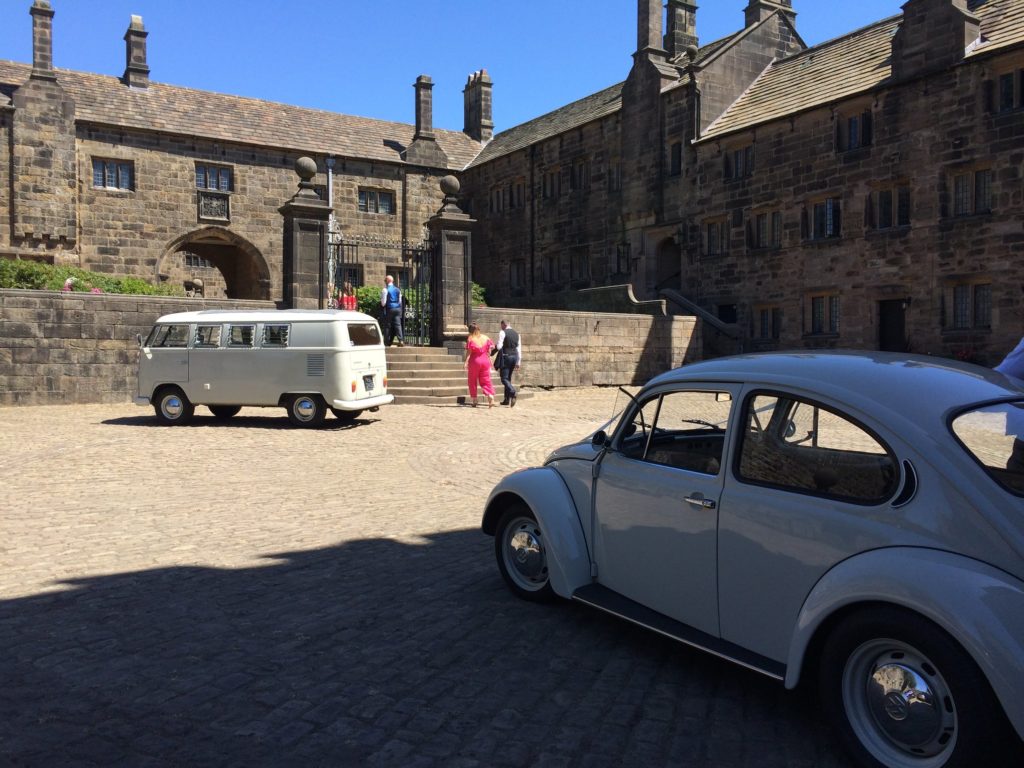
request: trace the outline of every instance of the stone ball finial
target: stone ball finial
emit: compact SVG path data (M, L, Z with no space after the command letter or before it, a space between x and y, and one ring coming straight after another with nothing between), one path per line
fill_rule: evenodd
M454 175L446 175L439 182L441 191L447 196L449 197L457 195L461 187L459 180Z
M695 60L698 54L699 50L695 45L691 44L687 45L684 52L687 57L691 62Z
M302 156L296 160L294 167L296 172L303 182L308 182L317 174L317 166L315 160L307 156Z

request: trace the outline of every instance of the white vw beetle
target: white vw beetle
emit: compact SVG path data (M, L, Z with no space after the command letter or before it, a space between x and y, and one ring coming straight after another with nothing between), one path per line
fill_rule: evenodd
M853 754L865 765L910 768L991 765L1018 765L1024 728L1024 388L1021 381L975 366L935 358L877 353L832 352L750 355L701 362L656 377L631 399L612 430L555 451L542 466L509 475L490 493L482 530L494 537L498 567L513 592L529 600L569 597L796 686L802 675L817 679L824 707Z

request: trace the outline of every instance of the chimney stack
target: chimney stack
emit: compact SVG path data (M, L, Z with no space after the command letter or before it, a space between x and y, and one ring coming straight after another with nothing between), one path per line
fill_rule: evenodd
M52 44L52 21L54 12L48 0L35 0L30 10L33 21L33 66L31 77L37 79L56 80L56 74L53 69Z
M673 59L683 54L689 46L699 46L696 28L696 15L698 7L693 0L668 0L668 30L665 36L665 48L668 52L669 58Z
M464 132L471 138L479 142L488 142L492 138L493 132L492 107L492 82L486 70L482 69L470 75L464 90Z
M420 75L414 85L416 93L415 110L415 130L414 139L434 139L434 134L432 128L432 90L433 86L432 79L426 75Z
M966 48L980 37L980 18L970 11L967 0L907 0L902 7L902 20L892 40L892 71L895 79L902 80L954 66L963 60Z
M131 87L147 88L149 84L149 75L150 71L147 62L146 39L148 33L144 28L142 17L132 14L130 24L124 36L126 44L126 68L121 82Z
M662 25L662 0L638 0L637 52L651 50L660 51L663 40Z
M778 11L783 13L790 18L791 23L795 23L796 12L792 10L792 0L751 0L745 10L745 27L749 27L765 19L773 13Z

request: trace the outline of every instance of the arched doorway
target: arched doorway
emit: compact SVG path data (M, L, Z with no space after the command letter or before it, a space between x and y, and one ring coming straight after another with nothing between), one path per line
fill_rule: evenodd
M682 268L681 251L674 239L670 237L660 241L656 251L656 292L666 288L677 290L682 289Z
M270 300L270 275L267 263L257 248L243 238L227 229L211 226L187 234L171 242L157 266L158 277L162 282L183 285L187 293L212 298Z

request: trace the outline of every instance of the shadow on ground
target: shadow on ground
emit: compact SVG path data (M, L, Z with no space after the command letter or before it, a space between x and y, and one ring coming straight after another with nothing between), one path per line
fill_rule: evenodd
M493 564L491 540L473 530L408 541L364 540L318 550L283 553L260 567L232 570L180 567L78 579L59 592L0 602L0 764L24 766L128 765L479 766L842 766L811 706L771 681L572 603L538 606L517 600L506 591Z

